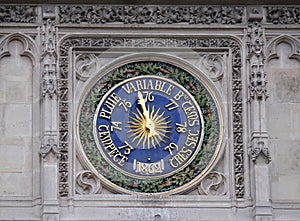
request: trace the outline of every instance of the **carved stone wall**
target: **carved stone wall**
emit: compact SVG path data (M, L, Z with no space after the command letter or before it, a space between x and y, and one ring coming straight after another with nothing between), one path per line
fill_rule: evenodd
M282 220L298 220L300 212L300 196L299 192L300 174L298 169L300 137L298 133L300 129L300 74L299 70L300 50L300 6L262 6L152 5L66 5L62 4L18 5L11 4L0 6L0 174L0 220L204 220ZM83 97L95 80L109 67L145 54L166 58L183 63L191 69L198 71L197 77L205 79L219 103L224 122L223 135L220 152L216 160L202 178L191 184L192 188L180 194L141 195L117 193L100 179L88 166L84 158L80 155L77 128L78 111Z

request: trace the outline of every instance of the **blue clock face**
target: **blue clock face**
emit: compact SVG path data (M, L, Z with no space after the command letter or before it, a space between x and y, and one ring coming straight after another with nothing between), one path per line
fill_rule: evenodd
M108 164L124 174L131 177L142 178L148 178L167 177L183 169L195 158L201 147L204 131L204 122L201 111L197 103L185 88L173 81L169 79L157 76L148 75L130 78L116 85L102 98L97 107L94 118L93 132L97 147Z

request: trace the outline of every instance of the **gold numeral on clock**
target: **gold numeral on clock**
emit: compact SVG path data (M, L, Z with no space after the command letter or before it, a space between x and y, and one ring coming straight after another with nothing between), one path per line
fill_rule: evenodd
M179 107L178 103L174 100L172 99L170 99L170 103L164 106L167 108L168 108L169 112L170 111Z
M163 159L159 161L152 163L145 163L138 161L135 159L134 158L133 170L134 168L135 172L140 174L147 175L159 174L163 172L164 168L164 163Z
M128 107L129 108L133 105L128 101L125 100L127 99L123 99L119 104L118 106L124 106L122 107L126 110L124 111L128 111Z
M124 154L125 155L129 155L134 148L129 144L128 143L127 141L123 142L126 144L124 145L119 147L118 149L121 149L119 150L124 149L125 149Z
M185 133L186 132L187 122L185 122L183 126L183 124L176 123L177 128L176 129L177 132L180 133Z
M111 127L111 131L117 130L121 131L122 129L123 128L119 127L122 123L123 122L118 122L112 121L111 124L112 124Z
M164 150L168 150L170 154L170 156L173 156L173 151L175 148L177 153L178 149L178 146L174 143L170 143L169 145L164 148Z
M145 91L142 93L146 94L146 100L150 102L153 102L154 100L154 95L153 97L152 92Z

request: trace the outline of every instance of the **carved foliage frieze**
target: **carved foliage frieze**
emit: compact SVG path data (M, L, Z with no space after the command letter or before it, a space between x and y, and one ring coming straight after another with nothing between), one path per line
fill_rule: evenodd
M160 47L164 48L171 47L180 48L184 47L195 48L210 48L217 47L230 48L232 52L232 85L233 95L232 108L234 119L233 117L234 159L234 167L235 193L238 198L243 198L245 192L244 175L244 163L243 134L243 124L242 115L243 109L241 70L241 49L239 44L234 39L228 38L145 38L89 38L71 37L65 39L60 45L60 57L59 61L60 75L60 103L59 107L60 127L60 145L60 152L62 156L60 164L60 171L61 175L60 182L60 196L68 196L68 156L69 128L68 118L69 112L69 87L68 83L69 73L69 49L72 47L92 47L105 48L128 47L143 48Z
M102 186L100 180L94 173L90 171L85 170L79 172L76 177L76 185L75 187L76 193L81 195L94 194L100 193L102 189Z
M33 6L23 5L1 5L0 8L0 23L12 23L10 22L19 23L33 23L37 22L37 7Z
M266 7L267 14L266 17L266 21L267 23L278 24L299 24L300 22L300 7L294 7L276 6L268 6L270 7Z
M242 19L244 14L244 7L232 6L132 6L128 5L120 6L99 5L93 6L71 6L63 5L59 7L59 24L83 24L87 23L89 24L118 23L129 24L136 23L141 24L145 23L166 24L178 23L201 24L237 24L242 23Z

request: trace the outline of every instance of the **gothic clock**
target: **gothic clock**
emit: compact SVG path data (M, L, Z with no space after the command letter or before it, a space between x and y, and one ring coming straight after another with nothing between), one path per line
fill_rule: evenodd
M78 135L81 146L80 151L88 167L96 173L107 186L113 190L124 192L133 192L145 194L164 193L173 193L185 190L205 173L215 160L220 148L221 133L222 127L219 107L213 94L205 84L184 68L168 62L154 60L150 61L140 60L123 64L109 71L101 78L96 81L84 98L78 118Z

